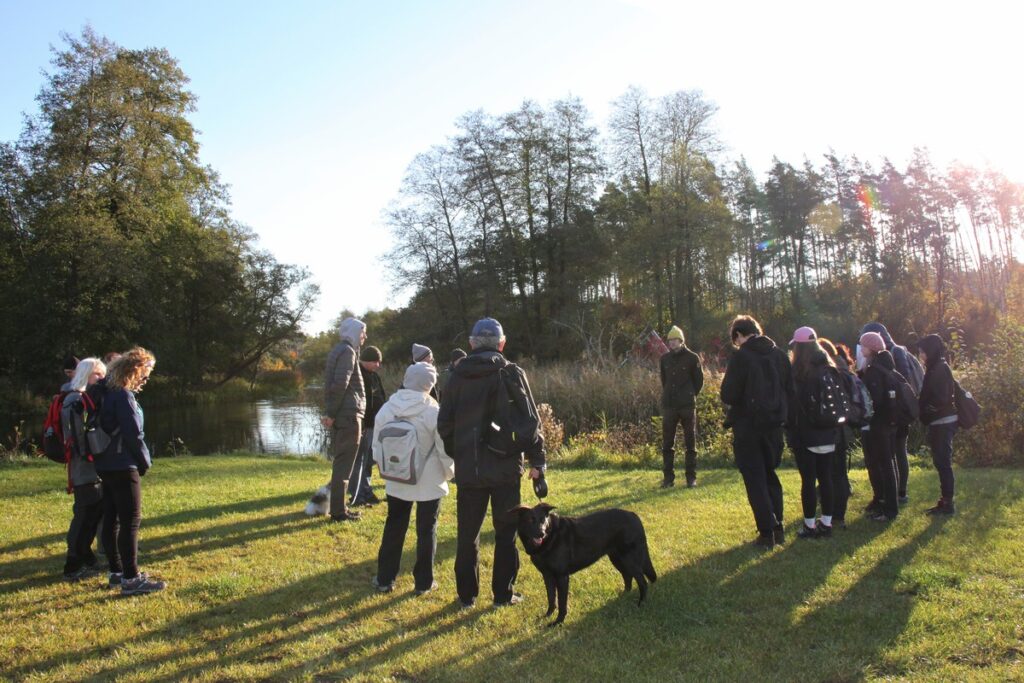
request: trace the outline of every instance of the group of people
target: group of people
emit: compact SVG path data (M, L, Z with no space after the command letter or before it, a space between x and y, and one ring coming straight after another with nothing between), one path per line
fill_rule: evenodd
M138 595L162 590L166 585L140 571L138 564L138 536L141 520L141 479L153 464L144 437L144 415L136 397L148 380L156 362L154 355L140 346L123 353L109 353L103 358L67 359L64 368L69 381L61 387L61 426L67 452L68 490L74 495L73 514L67 536L67 552L64 569L65 579L76 581L101 574L101 567L92 546L98 530L107 561L109 587L119 589L122 595Z
M795 329L787 354L763 333L760 323L750 316L739 316L731 323L730 338L736 350L729 359L719 394L727 409L726 426L732 428L734 458L743 478L758 533L754 544L769 548L784 541L782 485L775 471L780 463L785 442L792 449L801 478L802 523L798 538L829 538L835 528L844 528L850 491L847 457L851 437L859 434L873 496L865 511L872 520L882 523L894 520L907 500L908 464L907 441L913 414L926 426L926 438L940 482L940 498L927 514L954 514L953 438L957 430L955 384L942 338L932 333L918 343L922 364L904 347L895 343L884 325L873 321L862 328L855 354L847 347L819 337L811 326ZM684 427L687 487L696 487L696 398L704 383L699 356L686 348L682 331L674 326L666 337L670 350L661 357L663 448L663 487L674 486L674 442L678 424Z

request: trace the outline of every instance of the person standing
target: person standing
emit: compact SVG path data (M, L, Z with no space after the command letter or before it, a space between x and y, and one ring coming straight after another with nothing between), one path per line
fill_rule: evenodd
M329 430L330 452L333 461L330 488L330 518L334 521L354 521L359 519L359 514L347 505L347 487L356 461L361 435L362 419L366 409L365 392L362 375L359 370L360 348L366 339L366 325L358 319L350 317L343 320L339 326L339 343L334 346L327 358L324 382L325 412L321 419L323 425Z
M867 332L860 337L859 345L867 365L860 375L872 399L874 412L866 429L862 429L865 462L873 490L873 499L865 510L873 521L886 522L894 520L898 514L898 472L893 448L894 414L894 404L896 400L896 388L892 379L894 370L893 356L886 350L884 338L878 332Z
M432 351L429 347L417 343L413 343L411 349L412 364L421 363L425 363L433 365L434 361ZM436 384L430 391L430 395L435 401L439 402L440 398Z
M457 348L452 351L449 364L439 377L436 387L438 395L442 397L447 388L448 383L450 380L455 368L467 355L465 351L460 348Z
M368 346L360 350L359 370L363 381L366 403L366 408L362 421L360 442L353 474L349 480L348 491L351 506L373 506L381 501L373 492L371 485L371 477L373 465L373 458L371 444L376 415L388 398L379 373L382 362L382 352L375 346Z
M833 505L832 528L846 529L845 519L851 492L851 487L848 474L848 458L850 439L847 431L860 425L840 425L836 430L836 446L833 455L832 470L833 492ZM852 405L855 401L854 392L859 391L855 382L859 382L853 371L854 363L847 347L841 344L837 346L827 339L819 338L819 344L832 359L843 381L843 386Z
M732 427L734 458L743 478L749 504L753 513L758 534L754 544L763 548L772 548L775 544L784 542L783 515L783 490L776 472L783 453L783 429L793 391L790 361L785 353L769 337L764 336L760 324L752 316L740 315L730 325L730 338L736 350L731 356L721 385L720 396L727 409L726 427Z
M953 451L953 439L958 428L957 410L955 400L955 381L946 359L946 345L938 335L930 334L919 341L919 349L924 361L925 373L919 401L921 423L926 424L926 440L940 481L940 497L936 505L928 509L926 513L950 515L955 513L954 496L954 476L952 467Z
M683 428L685 451L685 475L688 488L696 487L696 397L702 389L704 380L703 369L699 356L686 347L684 334L678 326L673 326L666 337L669 351L660 357L660 377L661 385L663 478L661 486L665 488L674 486L675 476L674 463L676 431L681 422Z
M458 599L463 608L473 607L479 592L479 547L480 531L490 503L495 536L492 570L492 589L494 605L502 606L518 604L523 597L513 590L520 565L516 541L517 519L506 513L521 502L520 483L524 470L524 452L530 463L529 478L540 479L545 468L544 440L539 432L525 438L531 444L520 453L500 453L489 445L498 418L495 403L499 384L507 373L519 383L529 402L533 401L524 373L502 355L506 340L502 327L496 319L484 318L475 323L469 338L471 353L456 366L442 401L437 424L446 451L454 460L457 489L457 544L455 571Z
M142 390L155 366L155 356L145 349L136 346L116 360L108 370L106 390L100 410L100 428L111 437L109 446L96 459L96 470L102 482L104 508L102 536L109 567L108 586L120 586L122 595L135 595L161 591L165 586L164 582L151 579L138 569L138 535L141 523L142 498L141 481L152 464L150 453L144 438L144 414L135 397Z
M391 592L399 569L403 546L414 503L416 508L416 561L413 569L414 589L419 596L437 588L433 573L436 546L436 529L441 500L448 494L448 482L454 475L454 462L445 452L443 442L437 431L438 404L428 395L437 378L436 368L426 363L416 363L406 370L402 388L395 393L380 410L371 438L374 461L381 466L384 462L385 447L382 438L397 421L414 427L417 455L424 463L422 473L413 483L385 480L388 510L378 555L377 572L371 583L378 592Z

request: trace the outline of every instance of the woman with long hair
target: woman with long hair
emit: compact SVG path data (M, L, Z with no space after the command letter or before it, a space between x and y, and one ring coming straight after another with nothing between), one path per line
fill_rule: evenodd
M144 439L144 416L135 396L143 389L155 365L155 356L142 347L135 347L113 362L108 371L106 391L101 407L100 426L111 438L109 446L95 462L103 482L104 520L102 536L108 559L110 587L119 586L123 595L144 594L162 590L165 582L152 580L139 570L137 560L138 536L141 520L141 479L151 466L151 457Z
M839 386L836 382L829 383L825 374L835 373L835 362L820 346L815 331L809 327L801 327L795 331L790 346L795 390L790 404L787 436L801 476L801 494L804 522L797 536L801 538L826 538L832 535L834 492L832 477L833 460L837 442L836 425L825 425L818 408L823 394ZM821 496L821 517L816 522L817 502L816 484Z
M833 528L846 529L845 520L851 489L848 473L848 457L850 438L847 432L850 425L841 425L836 428L836 446L832 459L833 507L832 524ZM843 379L843 387L851 404L855 401L852 393L854 389L853 380L853 360L846 345L837 345L825 338L819 338L819 344L832 360Z

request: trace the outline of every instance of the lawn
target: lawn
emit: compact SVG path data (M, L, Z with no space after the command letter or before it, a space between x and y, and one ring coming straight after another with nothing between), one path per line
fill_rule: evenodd
M934 519L922 513L934 501L938 478L929 468L912 470L910 502L896 522L885 528L858 515L868 496L864 470L855 470L850 528L830 540L798 541L799 478L794 469L783 472L789 542L766 554L751 547L752 521L738 473L724 469L703 471L698 489L658 490L658 471L555 470L549 473L550 501L568 515L614 506L635 510L644 519L659 579L642 608L621 591L620 577L606 560L573 577L567 622L560 628L545 628L543 582L524 554L519 586L527 598L521 606L497 610L489 605L491 533L483 535L482 598L472 610L459 611L454 604L454 495L442 504L436 572L440 590L415 598L407 560L394 593L379 596L369 588L385 511L374 507L356 524L333 524L301 515L306 498L328 478L329 465L323 461L234 456L159 459L144 481L144 515L139 554L142 568L169 581L166 592L123 599L96 580L75 584L62 582L63 536L71 511L60 468L44 462L0 464L0 678L11 680L225 681L230 680L556 681L743 680L1000 680L1024 678L1024 501L1024 473L1011 470L958 470L958 515Z

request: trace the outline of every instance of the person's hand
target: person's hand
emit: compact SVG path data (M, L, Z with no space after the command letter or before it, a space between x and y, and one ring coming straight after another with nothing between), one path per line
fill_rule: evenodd
M539 479L542 475L541 470L537 468L530 468L527 476L531 479Z
M334 419L329 417L323 416L325 417L321 417L321 422L324 427L329 428L333 428L334 423Z

